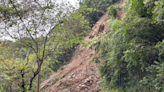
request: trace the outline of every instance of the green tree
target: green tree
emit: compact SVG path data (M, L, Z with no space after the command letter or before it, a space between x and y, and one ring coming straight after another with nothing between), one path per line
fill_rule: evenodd
M24 77L24 73L21 72L25 71L26 73L27 74L33 74L29 71L31 67L32 68L34 69L36 67L28 66L33 63L31 62L25 62L27 61L21 58L16 58L22 56L23 53L18 50L20 49L16 47L11 44L13 42L7 41L3 41L0 45L1 45L0 52L1 50L0 59L0 63L1 67L0 70L2 71L1 78L2 83L1 84L4 92L5 91L16 91L20 90L21 86L25 86L24 82L27 78L29 76ZM25 87L21 87L24 88L25 90ZM26 64L29 63L28 65Z
M65 31L65 36L63 36L67 39L70 39L70 36L69 35L71 34L76 37L80 41L80 38L81 40L85 37L83 36L86 36L89 31L90 28L88 23L85 19L85 17L80 14L80 10L81 11L85 8L81 8L81 6L76 12L72 14L68 17L67 16L67 21L65 21L61 27L61 29ZM55 71L57 71L58 67L59 67L64 64L68 63L70 61L75 50L77 45L80 43L82 42L80 42L79 43L77 39L77 42L72 43L68 42L73 45L69 48L67 48L60 46L58 49L58 51L61 53L55 53L55 52L50 56L49 57L50 63L51 61L50 67ZM67 32L69 31L67 30L73 30L71 31ZM53 61L58 61L56 62L51 62ZM52 66L57 66L55 67ZM60 44L62 44L61 42Z
M72 47L73 43L77 44L83 42L81 36L79 36L87 33L85 31L79 32L82 34L76 35L78 34L74 34L73 30L62 29L62 25L66 22L68 17L71 13L70 11L66 11L66 7L67 8L73 9L65 4L67 3L63 3L59 4L51 0L47 0L37 1L36 0L32 1L22 0L24 1L8 0L10 1L5 3L0 7L1 17L1 24L4 25L1 29L1 36L6 35L10 37L14 40L19 43L21 43L24 48L30 48L34 54L33 56L34 58L33 62L31 65L37 64L37 67L34 69L28 70L32 72L32 74L28 77L27 81L22 80L22 87L23 91L26 91L26 89L31 90L33 86L33 82L34 78L38 75L37 90L37 92L39 92L39 72L41 71L41 67L44 61L45 60L46 60L48 56L52 55L54 52L59 53L56 48L62 47L67 48ZM87 22L85 22L83 16L77 14L77 16L74 15L71 17L76 18L82 18L81 20L77 20L77 26L79 21L82 25L81 28L86 29L88 29L88 26L86 26ZM26 67L31 63L27 63L27 66L26 63L24 68L23 66L21 73L23 74L22 78L27 75L26 74L25 67ZM27 57L26 62L30 61L29 60L29 56L27 54L26 59Z

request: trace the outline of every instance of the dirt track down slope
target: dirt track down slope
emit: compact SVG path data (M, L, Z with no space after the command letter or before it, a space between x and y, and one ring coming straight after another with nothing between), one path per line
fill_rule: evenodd
M98 71L98 67L94 62L90 63L88 63L91 59L95 53L95 51L90 49L87 48L89 47L83 47L80 45L79 45L74 53L74 56L72 60L69 64L64 66L60 68L60 71L52 75L46 80L40 84L41 89L46 91L47 92L101 92L100 80L99 78L100 76ZM85 37L84 41L89 40L91 40L90 35L94 35L94 37L96 33L99 29L99 27L103 22L104 24L104 30L105 32L109 32L110 31L108 27L106 22L108 18L107 12L106 12L93 27L92 29L96 31L92 33ZM118 13L118 18L122 19L123 12L120 10ZM120 3L117 5L124 5L124 3ZM60 81L57 81L58 80Z

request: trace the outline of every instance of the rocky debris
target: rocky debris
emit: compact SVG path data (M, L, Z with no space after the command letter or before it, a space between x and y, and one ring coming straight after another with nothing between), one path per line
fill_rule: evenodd
M79 68L81 69L78 69L75 71L69 74L64 78L54 85L52 89L52 87L47 90L47 92L99 92L101 91L100 82L99 76L98 69L97 65L95 63L91 63L87 65L84 65L86 66ZM65 86L65 90L64 88Z
M105 24L104 23L100 23L102 24L100 25L98 30L96 34L97 35L101 32L105 31L104 30Z

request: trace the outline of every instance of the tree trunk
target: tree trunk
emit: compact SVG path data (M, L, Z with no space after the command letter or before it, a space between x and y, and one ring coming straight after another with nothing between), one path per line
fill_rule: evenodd
M22 80L21 86L23 90L23 92L25 92L26 88L25 90L25 86L24 75L24 70L21 70L21 74Z
M38 69L37 82L37 92L40 92L40 86L39 88L40 85L39 77L40 78L39 76L41 68L41 67L43 60L38 60L37 64L38 62Z
M39 89L40 89L39 86L40 82L39 81L39 75L41 68L41 66L43 62L43 60L39 60L39 58L37 61L38 67L36 71L35 70L34 75L30 80L30 87L29 89L30 91L32 87L32 83L35 77L37 76L37 85L36 92L40 92Z
M37 92L39 92L39 91L40 87L39 89L40 84L39 79L39 74L38 72L37 79Z

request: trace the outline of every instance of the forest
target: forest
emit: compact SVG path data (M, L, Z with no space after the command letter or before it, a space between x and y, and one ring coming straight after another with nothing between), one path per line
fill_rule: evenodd
M66 1L60 2L57 0L1 0L0 5L0 92L43 92L40 89L39 84L48 78L50 75L59 71L59 67L70 63L74 53L78 45L88 46L96 52L92 60L92 61L99 65L99 69L101 82L101 91L104 92L164 92L164 30L164 6L164 0L80 0L78 3L79 7L75 7ZM89 33L95 31L91 29L99 19L106 11L108 14L107 24L111 31L107 34L101 33L93 38L90 42L86 42L83 40L85 36L89 35ZM119 10L123 11L123 16L120 20L118 14ZM121 2L125 2L125 6L117 6ZM101 56L95 56L98 52Z

